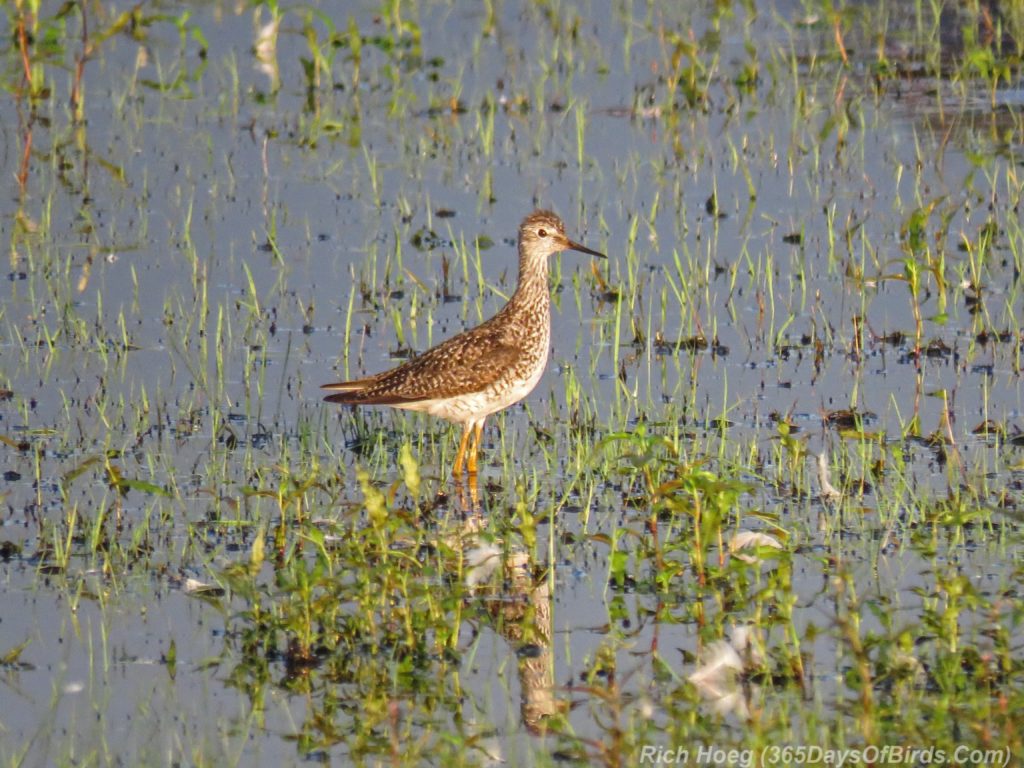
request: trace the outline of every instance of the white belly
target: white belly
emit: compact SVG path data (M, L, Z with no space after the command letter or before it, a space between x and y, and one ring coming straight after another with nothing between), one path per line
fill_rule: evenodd
M425 412L459 424L480 420L518 402L528 395L535 388L543 374L547 360L546 353L532 368L527 378L511 385L506 381L501 380L480 392L461 395L451 398L420 401L396 406L402 408Z

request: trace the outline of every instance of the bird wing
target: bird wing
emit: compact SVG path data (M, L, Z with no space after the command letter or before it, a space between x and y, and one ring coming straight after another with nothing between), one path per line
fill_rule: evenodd
M393 369L365 379L326 385L322 388L336 392L324 398L330 402L349 404L367 404L390 405L453 397L478 391L491 385L516 365L522 354L519 346L508 343L499 329L482 326L469 332L458 335Z

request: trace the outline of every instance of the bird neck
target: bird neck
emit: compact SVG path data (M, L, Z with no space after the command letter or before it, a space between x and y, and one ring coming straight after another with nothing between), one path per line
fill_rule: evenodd
M550 293L548 277L548 262L546 256L538 259L524 255L520 257L518 282L515 292L509 303L511 306L532 312L548 312L550 304Z

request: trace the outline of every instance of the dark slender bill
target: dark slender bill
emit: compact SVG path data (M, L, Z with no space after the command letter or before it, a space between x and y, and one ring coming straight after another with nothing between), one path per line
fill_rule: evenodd
M567 240L569 249L606 259L608 259L606 255L571 240Z

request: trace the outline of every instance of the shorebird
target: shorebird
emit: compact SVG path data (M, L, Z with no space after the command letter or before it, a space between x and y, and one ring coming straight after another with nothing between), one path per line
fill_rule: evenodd
M551 332L548 260L551 255L570 249L602 258L607 256L567 238L562 220L551 211L536 210L523 220L518 233L519 272L516 290L502 309L492 318L445 341L397 367L363 379L322 385L331 392L324 400L347 405L384 405L432 414L464 426L452 473L455 478L461 478L464 459L471 479L477 474L477 454L486 417L518 402L535 388L547 364Z

